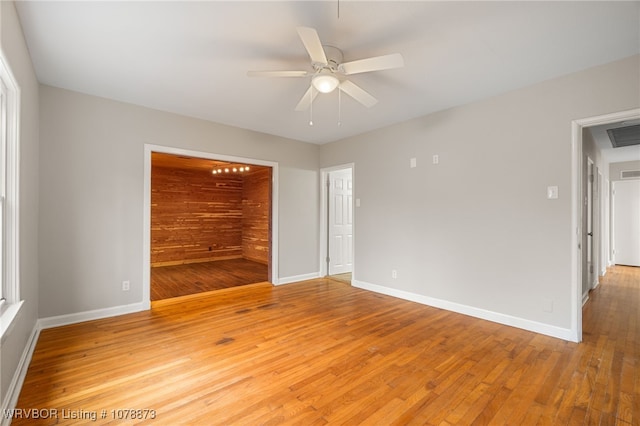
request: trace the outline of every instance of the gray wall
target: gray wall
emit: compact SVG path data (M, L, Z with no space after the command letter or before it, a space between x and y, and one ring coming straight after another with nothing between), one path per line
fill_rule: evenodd
M13 2L0 1L0 42L5 56L21 90L20 131L20 174L19 178L20 190L19 244L20 250L20 297L25 301L12 327L1 343L0 368L0 400L4 401L8 387L13 377L26 344L33 330L37 319L38 303L38 169L39 156L38 152L39 88Z
M548 81L486 100L426 116L326 145L321 147L321 167L355 162L354 197L362 200L355 214L355 280L568 329L571 325L571 307L575 300L571 292L571 120L640 107L640 56L627 59ZM546 200L546 189L550 184L559 186L560 199ZM408 168L411 157L417 158L418 168ZM440 165L431 164L433 154L439 154ZM391 269L398 269L398 279L391 278ZM549 301L553 302L553 312L545 312Z
M287 277L318 272L318 227L319 197L318 146L118 102L47 86L41 86L40 217L40 299L48 301L40 306L40 318L142 302L143 170L144 143L181 148L203 152L279 162L279 277ZM131 291L122 293L120 286L122 280L131 280Z

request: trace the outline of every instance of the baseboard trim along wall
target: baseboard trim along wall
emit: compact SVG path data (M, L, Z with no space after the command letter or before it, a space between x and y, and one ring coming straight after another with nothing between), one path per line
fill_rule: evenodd
M279 278L277 283L274 283L274 285L280 285L293 283L303 281L319 278L320 278L320 274L319 272L315 272L313 273L305 274L294 276L289 277Z
M8 415L15 408L32 358L41 329L38 323L36 323L24 349L16 370L7 390L4 400L2 401L0 425L5 426L9 426L12 420L12 416Z
M363 289L411 301L425 305L450 311L522 329L569 341L575 341L570 329L566 329L516 317L452 302L400 290L356 280L352 280L352 286Z
M141 302L138 303L113 307L82 312L38 319L38 323L39 329L44 329L83 322L111 317L148 310L148 306Z

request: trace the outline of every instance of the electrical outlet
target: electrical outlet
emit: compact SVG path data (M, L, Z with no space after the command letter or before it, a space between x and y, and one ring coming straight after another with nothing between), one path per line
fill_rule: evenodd
M395 269L391 271L391 275L393 279L396 279L397 277L397 269L396 271Z
M129 291L130 289L130 281L127 280L122 282L122 291Z

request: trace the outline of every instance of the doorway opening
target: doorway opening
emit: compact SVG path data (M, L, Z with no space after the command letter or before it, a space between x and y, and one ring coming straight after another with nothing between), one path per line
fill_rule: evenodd
M610 199L608 186L603 186L602 172L587 153L583 136L588 129L599 126L626 122L640 119L640 108L626 111L572 121L572 127L572 248L571 253L572 275L571 283L573 298L571 313L571 340L578 342L582 341L582 307L588 296L588 292L597 285L599 273L607 261L601 254L609 249L610 243L610 231L607 220L610 216L607 203ZM603 160L602 164L606 171L610 162ZM603 179L607 184L610 179Z
M145 147L145 261L143 281L143 300L156 301L243 285L268 282L277 283L277 207L277 164L251 159L218 155L149 145Z
M354 193L353 164L339 166L322 169L321 174L322 190L321 243L320 254L321 276L328 276L336 280L348 283L352 282L354 271Z

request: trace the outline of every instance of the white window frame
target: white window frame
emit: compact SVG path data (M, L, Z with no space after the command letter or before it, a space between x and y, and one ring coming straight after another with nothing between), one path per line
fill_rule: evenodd
M0 133L0 198L0 279L1 283L0 306L0 339L4 337L9 330L23 303L20 297L19 248L19 144L20 114L20 89L9 67L4 52L0 51L0 88L2 92L0 99L0 117L3 121Z

